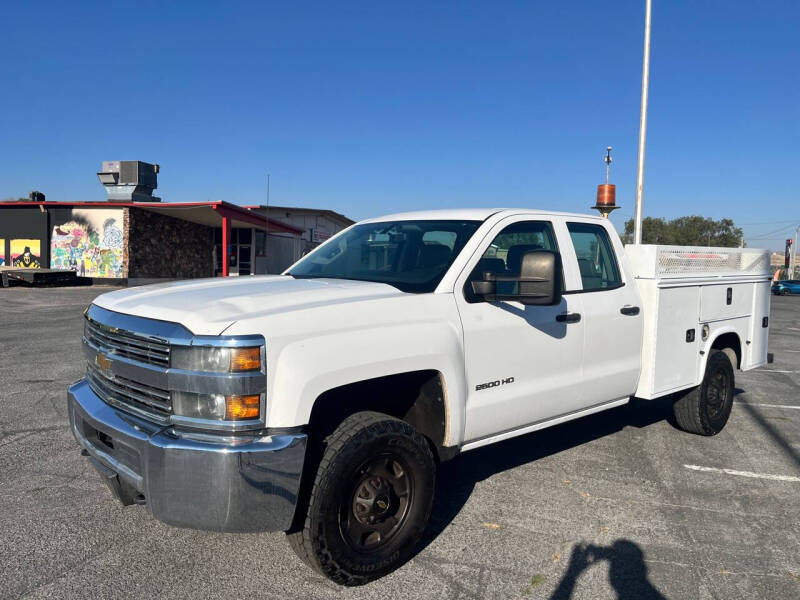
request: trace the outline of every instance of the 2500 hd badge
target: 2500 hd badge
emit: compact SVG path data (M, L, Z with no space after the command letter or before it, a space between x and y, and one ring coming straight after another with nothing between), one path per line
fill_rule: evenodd
M476 385L475 391L480 391L486 389L508 384L514 383L514 377L509 377L501 380L497 380L481 384Z

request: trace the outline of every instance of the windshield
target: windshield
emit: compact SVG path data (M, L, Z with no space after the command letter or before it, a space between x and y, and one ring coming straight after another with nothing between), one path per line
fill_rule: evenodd
M480 221L408 221L367 223L355 226L348 231L302 259L287 273L296 278L334 278L386 283L406 292L417 293L426 293L434 290L462 248L480 225Z

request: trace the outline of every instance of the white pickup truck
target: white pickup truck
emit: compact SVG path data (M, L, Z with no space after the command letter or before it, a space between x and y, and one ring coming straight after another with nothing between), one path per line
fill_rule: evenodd
M359 585L387 573L407 559L423 534L431 510L437 463L482 446L621 405L632 398L674 397L676 422L684 431L713 436L726 425L734 397L734 372L766 364L770 292L769 253L757 250L623 245L609 222L598 217L529 210L467 209L408 213L363 221L338 234L278 276L189 281L121 290L99 296L86 311L84 343L87 375L68 389L71 430L85 453L121 502L146 505L154 517L175 525L221 531L287 531L293 548L307 564L340 584Z

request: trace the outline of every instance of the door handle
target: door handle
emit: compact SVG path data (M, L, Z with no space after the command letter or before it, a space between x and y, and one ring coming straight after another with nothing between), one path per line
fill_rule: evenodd
M581 313L564 313L556 316L556 321L566 323L578 323L581 319Z
M632 316L640 314L640 307L636 306L625 306L620 309L620 313L624 315Z

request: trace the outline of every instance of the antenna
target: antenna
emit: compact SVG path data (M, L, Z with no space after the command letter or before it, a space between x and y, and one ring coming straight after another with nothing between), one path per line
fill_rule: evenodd
M610 167L613 160L611 155L612 147L608 146L606 150L607 152L604 162L606 163L606 185L609 185Z

